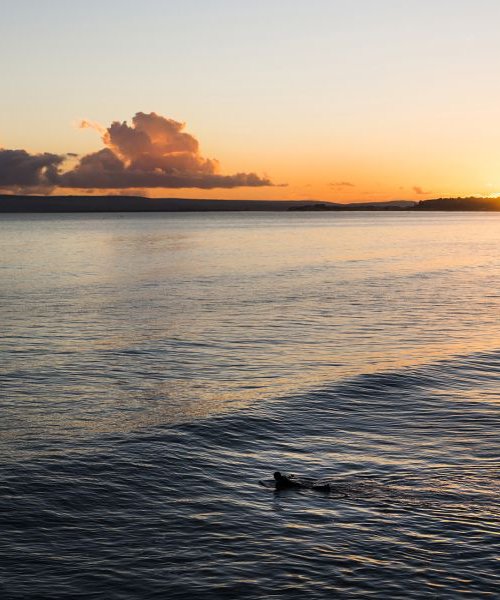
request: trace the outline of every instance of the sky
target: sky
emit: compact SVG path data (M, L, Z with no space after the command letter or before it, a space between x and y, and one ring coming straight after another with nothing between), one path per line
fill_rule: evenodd
M313 199L343 202L500 194L500 2L496 0L187 0L71 0L0 0L0 191L24 193L134 193L195 198Z

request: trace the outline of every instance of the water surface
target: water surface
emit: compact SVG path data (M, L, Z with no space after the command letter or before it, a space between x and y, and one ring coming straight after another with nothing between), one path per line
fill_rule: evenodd
M332 598L426 598L495 597L498 590L500 426L499 394L500 214L417 214L399 213L286 214L4 215L0 223L2 354L0 445L1 455L1 583L5 598ZM273 493L257 484L277 469L330 479L338 491L328 495L308 491Z

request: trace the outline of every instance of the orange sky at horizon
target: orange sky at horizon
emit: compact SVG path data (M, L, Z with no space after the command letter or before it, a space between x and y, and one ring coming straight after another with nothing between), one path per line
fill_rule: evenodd
M0 66L1 79L7 83L0 99L0 191L24 193L138 193L152 197L295 200L354 202L500 195L500 80L500 39L495 28L500 19L500 4L491 0L442 0L432 5L415 0L357 0L313 0L308 4L291 0L285 9L277 0L249 4L217 0L209 5L190 0L179 10L155 0L146 0L143 9L132 3L76 2L70 18L62 0L55 0L48 6L20 0L0 25L0 49L12 59ZM145 148L132 121L135 114L155 114L186 127L173 132L173 146ZM129 124L117 134L116 144L104 145L100 132L76 126L84 118L108 129L114 122ZM33 156L47 152L65 158L65 162L47 158L43 166L33 167ZM67 175L83 157L91 155L92 164ZM135 173L120 174L111 152ZM23 45L16 54L11 52L23 31ZM134 136L133 147L118 137ZM192 186L197 177L207 189ZM115 189L111 184L114 176L121 182ZM159 185L177 179L173 187Z
M355 147L356 138L349 144L348 131L342 145L325 138L320 152L315 155L306 151L298 153L292 148L282 149L275 155L272 148L251 152L233 136L230 144L215 140L210 145L199 139L201 155L215 155L220 164L219 170L223 175L243 171L246 164L260 175L268 175L274 186L201 189L195 188L162 188L108 189L54 188L50 194L117 194L142 195L152 197L174 197L220 199L319 200L337 202L408 200L416 201L440 197L494 197L500 194L500 178L491 177L496 168L496 162L491 157L499 154L496 148L489 150L483 149L479 169L477 164L478 154L469 160L460 153L458 145L452 155L440 156L441 149L437 141L433 144L427 139L421 140L414 131L413 157L410 152L399 155L399 141L394 134L383 149L370 148L367 133L361 150ZM86 149L92 152L102 149L100 134L90 129L86 132L78 131L74 124L71 128L79 136L85 137ZM186 131L192 133L187 124ZM378 142L375 137L372 146Z

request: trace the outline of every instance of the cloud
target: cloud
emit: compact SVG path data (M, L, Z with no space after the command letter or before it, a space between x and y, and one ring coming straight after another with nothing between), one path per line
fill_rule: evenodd
M431 192L425 191L424 191L422 187L418 186L413 186L412 188L415 193L419 195L425 195L430 193Z
M58 169L64 160L63 156L49 153L37 154L30 154L24 150L19 150L0 149L0 188L5 189L12 189L19 190L31 187L39 189L54 187L58 179Z
M75 126L81 129L92 129L97 131L102 134L104 134L106 130L102 125L96 122L84 119L79 121Z
M85 120L79 123L80 128L96 130L101 134L105 148L78 158L73 152L60 155L47 153L32 155L23 150L0 150L0 188L18 191L31 186L38 191L45 187L104 190L119 190L131 188L198 188L202 189L273 186L268 177L261 177L254 173L241 172L229 175L219 174L219 161L202 157L199 150L199 142L195 137L184 131L185 124L156 114L137 112L131 123L114 121L107 129L97 123ZM66 160L70 163L64 172L62 165Z
M88 121L82 121L80 127L100 130L105 148L97 152L85 155L73 169L60 175L59 185L63 187L79 188L120 189L132 187L145 188L230 188L244 186L256 187L273 185L267 177L262 178L254 173L238 173L231 175L220 175L218 161L200 156L198 140L190 134L184 131L185 124L153 113L148 114L140 112L133 117L131 126L126 122L113 122L107 129Z
M333 182L329 183L329 186L335 189L339 189L347 187L357 187L353 183L346 181L340 181L336 182Z

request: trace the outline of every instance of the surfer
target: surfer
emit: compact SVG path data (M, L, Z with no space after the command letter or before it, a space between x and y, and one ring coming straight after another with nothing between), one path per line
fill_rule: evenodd
M275 485L277 490L287 489L292 488L299 488L303 486L297 481L294 481L294 475L289 476L283 475L278 471L275 471L273 477L274 475Z
M320 484L313 482L302 481L295 479L293 475L288 476L282 475L279 471L275 471L273 476L274 476L276 490L281 490L294 488L298 489L302 488L309 489L326 492L330 492L331 488L329 483L325 484Z

